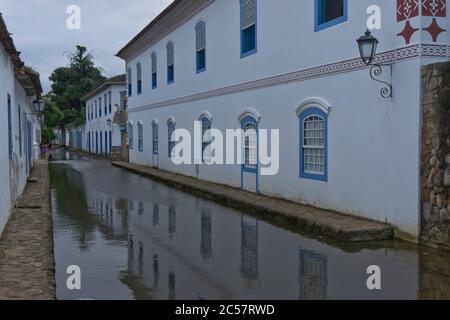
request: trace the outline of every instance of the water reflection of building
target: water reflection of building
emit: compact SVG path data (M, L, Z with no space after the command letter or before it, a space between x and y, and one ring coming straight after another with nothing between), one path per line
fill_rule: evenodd
M138 215L141 216L144 214L144 203L141 201L139 201L138 206Z
M138 270L139 276L141 276L142 277L144 273L144 246L142 242L140 241L139 240L139 245L138 262Z
M174 206L170 206L169 208L168 223L168 230L169 236L171 239L176 232L176 209Z
M257 220L253 221L246 217L242 216L241 219L241 272L244 277L251 280L255 280L259 278L258 259L258 229L259 225Z
M153 204L153 213L152 222L153 226L157 226L159 223L159 205L157 204Z
M308 250L300 249L299 256L299 286L300 290L299 297L300 300L325 300L327 297L327 256Z
M153 259L153 287L158 288L159 284L159 279L160 275L159 270L159 258L157 254L154 254Z
M201 239L200 252L203 259L208 260L213 257L212 240L212 224L211 211L207 209L201 209Z
M175 300L176 298L176 277L175 275L171 270L168 275L168 287L169 291L168 298L170 300Z

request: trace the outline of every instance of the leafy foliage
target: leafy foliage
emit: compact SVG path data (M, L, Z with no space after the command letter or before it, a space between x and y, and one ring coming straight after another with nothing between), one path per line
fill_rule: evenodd
M52 82L51 91L47 96L47 103L51 104L50 110L54 110L55 106L62 114L61 118L59 113L56 118L50 115L50 119L46 119L46 126L50 128L61 127L70 124L81 125L84 121L84 110L81 98L107 79L102 75L103 69L95 65L93 55L83 46L77 45L74 52L69 52L65 54L68 59L68 66L60 67L54 70L49 78Z

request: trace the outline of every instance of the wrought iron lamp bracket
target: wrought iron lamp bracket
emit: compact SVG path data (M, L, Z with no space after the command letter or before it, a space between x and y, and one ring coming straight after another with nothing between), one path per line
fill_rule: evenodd
M379 64L373 63L368 66L371 66L370 72L370 76L373 80L382 84L383 86L381 90L380 91L381 96L384 98L392 98L393 96L392 74L392 64ZM390 82L387 82L380 79L383 73L383 67L387 67L389 68L390 78Z

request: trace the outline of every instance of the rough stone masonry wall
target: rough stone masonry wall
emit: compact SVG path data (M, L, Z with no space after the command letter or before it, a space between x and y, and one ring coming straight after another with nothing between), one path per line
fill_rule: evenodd
M421 224L421 241L432 246L450 248L450 62L427 65L423 67L422 72L422 143L421 170L422 211Z

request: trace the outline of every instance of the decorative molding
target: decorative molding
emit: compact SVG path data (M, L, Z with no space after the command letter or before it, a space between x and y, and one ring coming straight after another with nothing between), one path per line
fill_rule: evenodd
M252 108L246 108L240 115L238 118L239 122L242 122L247 116L251 116L252 118L256 119L257 122L259 122L261 118L261 116L259 112Z
M323 65L302 70L261 79L194 94L141 106L127 110L132 113L158 108L216 97L234 93L281 85L289 83L304 81L320 77L327 76L354 71L367 68L360 58L355 58L349 60ZM407 46L377 54L375 58L375 63L382 65L396 63L404 60L426 56L449 58L450 48L445 45L427 44L416 44Z
M313 108L317 108L324 112L325 114L329 114L331 110L331 106L328 102L321 98L316 97L314 98L310 98L305 100L301 102L296 111L297 116L299 117L307 110Z
M176 124L176 120L174 116L170 116L167 121L167 125L170 125L168 124L173 123L175 126Z
M427 57L449 57L450 59L450 46L433 44L422 44L421 47L421 55Z
M198 119L199 119L200 122L203 118L207 118L210 121L212 121L212 117L213 118L211 113L207 111L203 111L200 115Z

